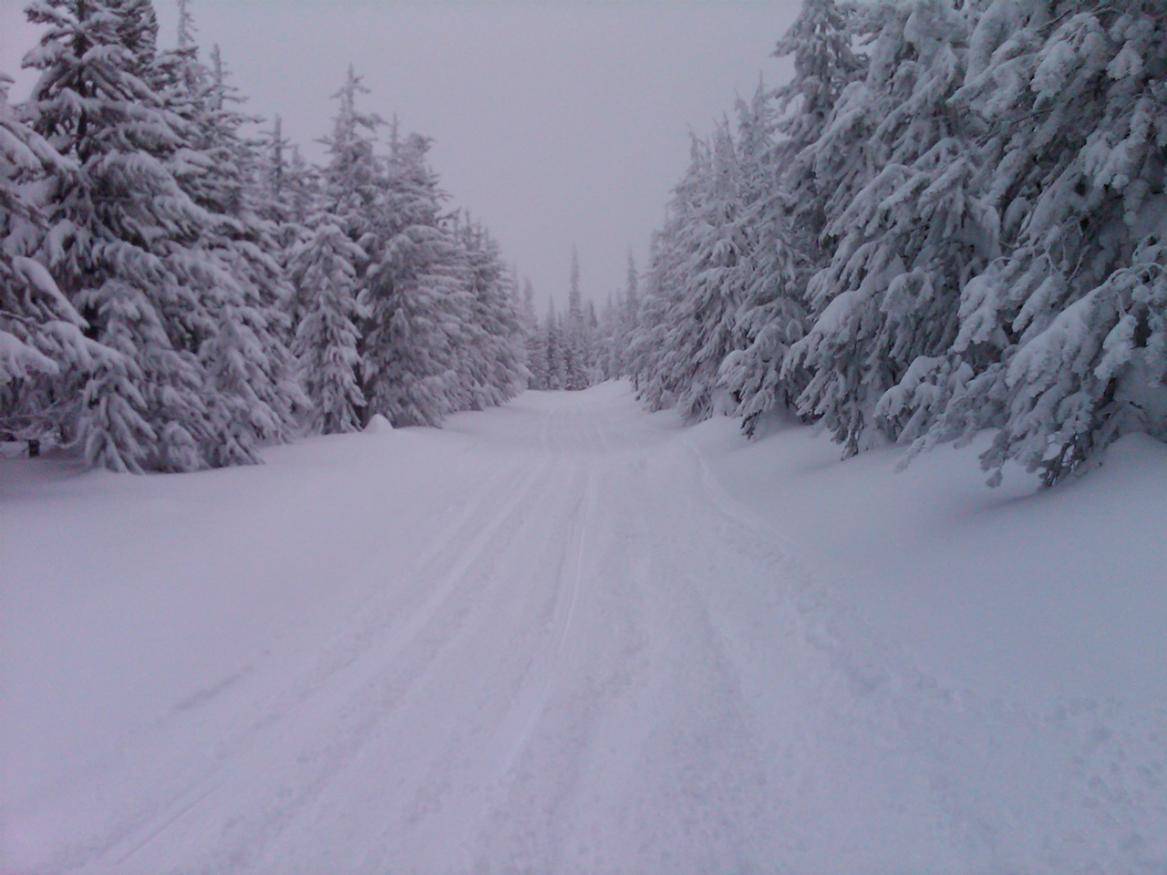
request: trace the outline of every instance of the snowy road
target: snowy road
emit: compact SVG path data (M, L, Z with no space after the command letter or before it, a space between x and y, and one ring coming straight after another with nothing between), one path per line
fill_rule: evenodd
M1100 703L1043 716L966 700L934 683L840 606L793 560L780 535L727 498L672 420L639 414L625 390L610 386L580 394L528 394L503 410L459 417L442 433L415 431L325 439L275 451L264 469L168 478L88 477L80 487L63 479L34 496L13 485L5 534L23 581L10 587L4 682L11 717L4 735L4 870L22 872L871 872L1128 870L1162 864L1163 756L1153 753L1160 711L1126 727L1118 762L1089 756L1109 747Z

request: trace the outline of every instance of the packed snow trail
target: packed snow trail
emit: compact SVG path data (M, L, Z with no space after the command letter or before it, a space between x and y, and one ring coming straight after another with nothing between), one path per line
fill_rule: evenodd
M1048 716L977 700L938 685L850 613L804 570L778 532L727 497L671 418L643 416L624 387L607 386L584 393L529 393L502 410L459 417L444 431L413 430L322 439L275 451L265 468L166 479L86 475L94 495L80 504L68 478L11 494L6 534L25 579L11 591L12 625L6 630L3 866L9 872L659 873L1154 870L1163 865L1164 755L1155 752L1164 713L1153 708L1115 730L1098 702Z

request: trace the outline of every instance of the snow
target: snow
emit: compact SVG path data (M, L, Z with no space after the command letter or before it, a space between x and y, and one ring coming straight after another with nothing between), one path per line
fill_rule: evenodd
M1167 601L1162 523L1167 517L1167 448L1129 435L1090 477L1039 494L1024 476L988 491L975 464L976 447L925 454L897 476L901 450L879 449L842 463L824 436L771 422L748 444L721 418L686 430L672 413L642 414L624 383L578 392L529 392L502 408L451 417L445 430L397 429L391 442L355 435L320 437L266 451L266 465L160 478L82 472L66 459L0 461L2 755L0 869L6 872L1020 872L1161 871L1167 864Z
M387 418L380 414L374 414L363 430L367 434L389 434L394 430L392 425Z

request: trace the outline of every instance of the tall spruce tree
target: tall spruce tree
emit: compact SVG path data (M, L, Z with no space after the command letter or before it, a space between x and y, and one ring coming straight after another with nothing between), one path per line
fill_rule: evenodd
M804 336L806 316L803 301L808 253L787 207L789 198L782 172L789 149L777 140L777 107L771 95L760 82L750 103L738 101L738 167L742 241L740 257L741 302L734 316L738 345L721 363L719 378L731 400L734 412L741 416L745 434L753 435L759 417L774 408L789 407L802 388L801 372L782 373L782 365L790 346Z
M547 389L560 390L567 388L567 374L564 332L561 318L557 315L553 299L549 303L544 328L546 340L545 344L547 359Z
M568 295L568 306L563 327L562 350L564 365L564 388L570 390L579 390L587 388L589 381L588 373L586 329L582 297L580 264L577 249L573 246L571 260Z
M827 226L827 233L837 241L830 263L810 281L809 299L816 318L806 337L791 348L789 364L807 368L810 380L797 401L802 414L819 416L849 456L870 445L876 428L893 441L906 429L915 436L934 413L926 399L914 392L920 370L943 356L956 334L960 287L997 253L998 227L997 213L970 190L980 165L973 147L977 130L966 125L950 101L964 76L965 22L948 0L920 0L905 7L881 7L881 23L863 93L865 118L848 123L871 134L856 151L875 159L879 168ZM844 111L854 116L859 110L849 106Z
M633 368L632 344L635 337L641 302L640 287L640 278L634 255L629 251L627 258L625 285L621 295L617 302L618 311L616 315L613 331L613 377L630 376Z
M330 214L323 213L315 218L313 236L292 254L292 270L297 287L303 290L303 308L293 347L302 370L302 378L309 399L308 424L313 432L327 434L354 431L360 427L365 400L359 384L359 326L364 315L357 299L357 268L366 262L367 256L334 221Z
M401 138L394 135L383 196L378 206L375 254L360 300L368 313L368 329L364 341L362 369L370 412L383 414L395 425L439 425L446 415L462 406L465 396L457 345L472 323L473 299L468 290L465 264L454 233L439 207L445 197L426 158L431 142L418 134Z
M458 226L458 237L465 262L467 289L471 298L469 320L457 349L459 368L465 376L468 408L473 409L497 405L513 397L526 382L525 350L519 314L516 309L511 275L503 265L497 244L484 227L467 219Z
M781 138L780 193L791 216L792 241L801 260L816 269L826 265L830 251L821 240L829 217L828 201L838 190L838 168L831 165L837 156L830 146L818 147L845 91L865 75L867 57L856 52L854 46L858 23L857 7L834 0L805 0L799 16L775 47L774 57L793 59L794 77L774 92L780 116L776 128Z
M233 283L220 285L221 318L217 329L201 352L214 391L213 415L218 439L210 453L217 464L258 462L257 449L265 441L286 439L297 412L305 403L294 363L285 341L291 331L287 312L294 293L279 255L278 226L264 218L259 144L244 135L244 125L258 120L239 111L242 98L230 83L217 45L212 52L212 67L204 100L203 143L213 161L212 185L204 190L203 205L221 218L213 251Z
M64 296L43 263L47 229L45 219L34 198L35 188L51 175L66 176L75 170L52 146L20 120L7 100L11 79L0 72L0 432L29 440L30 454L35 454L42 439L77 417L75 395L68 391L68 382L92 367L91 345L82 334L84 324L79 313Z
M677 387L676 405L684 417L691 421L705 420L715 411L721 388L717 375L726 356L741 345L735 319L743 300L748 276L742 267L747 244L739 188L739 170L735 145L727 122L721 123L715 131L699 189L689 206L680 242L685 258L683 286L669 316L670 330L666 340L673 382Z
M686 387L686 374L690 366L678 347L672 346L673 336L684 329L678 326L677 318L686 311L686 293L690 276L689 267L693 253L690 234L697 214L703 206L712 166L708 144L694 136L691 140L689 165L682 179L674 189L669 204L665 224L653 238L645 299L642 308L639 328L633 345L634 367L639 396L650 410L659 410L674 406L679 395Z
M997 483L1006 460L1018 459L1050 485L1096 461L1111 441L1130 430L1163 436L1163 362L1159 272L1165 231L1165 150L1167 139L1167 41L1160 4L1150 0L1117 5L1079 0L1048 3L1030 0L994 1L981 13L971 40L968 77L957 96L962 108L988 125L983 189L1002 214L1003 255L967 283L960 307L960 324L944 382L934 381L947 404L921 445L967 437L988 426L999 430L981 461Z
M25 64L42 71L27 107L36 130L76 168L53 174L46 188L46 218L50 231L46 259L59 288L88 322L87 335L105 348L81 386L81 406L75 426L88 461L115 470L190 470L208 463L203 451L212 430L208 418L203 370L196 354L163 315L168 309L201 309L195 291L203 277L198 257L192 257L208 220L170 171L170 159L183 145L176 123L145 76L154 64L156 31L148 6L91 0L41 0L28 6L29 20L44 27L39 46L27 55Z
M528 388L542 390L549 389L549 378L546 331L539 324L534 303L534 289L530 279L525 279L523 285L521 318L525 333L527 364L529 372Z

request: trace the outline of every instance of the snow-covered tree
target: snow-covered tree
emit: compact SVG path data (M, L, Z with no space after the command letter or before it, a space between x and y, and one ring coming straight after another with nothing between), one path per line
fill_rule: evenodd
M515 302L512 277L503 265L498 246L483 226L467 220L459 226L458 235L466 270L467 289L471 297L469 318L457 347L458 365L463 376L468 402L459 406L474 409L500 404L513 397L527 381L524 334Z
M987 426L1001 429L982 461L998 481L1003 463L1018 458L1051 484L1097 459L1112 440L1131 429L1163 434L1154 398L1163 393L1155 307L1162 240L1167 230L1164 151L1167 146L1167 46L1160 3L1040 2L1036 0L995 0L982 12L971 39L968 76L957 97L961 108L988 124L983 185L987 199L1001 211L1004 254L967 283L961 303L959 328L943 380L933 380L945 401L944 412L920 445L968 436Z
M566 388L567 380L567 375L565 341L562 321L556 312L553 299L549 303L544 329L546 339L545 343L547 359L547 383L545 388L553 390L561 390Z
M297 287L304 290L304 310L298 326L294 346L302 372L302 380L310 401L309 426L315 432L327 434L358 430L365 401L359 385L359 329L362 313L357 300L357 266L366 262L366 255L326 213L316 217L313 235L293 256L292 267Z
M43 0L28 6L29 19L44 28L39 46L27 55L25 64L42 72L27 106L34 128L76 168L52 174L45 187L45 215L49 230L45 255L56 284L87 321L89 336L104 348L81 387L81 408L74 424L89 462L116 470L188 470L206 464L202 451L210 433L203 376L197 355L170 332L163 311L178 308L201 309L194 290L201 282L201 269L193 253L207 220L170 171L170 159L183 144L170 115L160 103L154 88L138 74L151 68L155 54L155 30L143 6L92 0Z
M802 388L801 373L782 374L782 364L791 345L802 337L805 327L804 292L807 256L787 206L789 199L781 164L789 150L776 139L777 107L769 92L760 82L750 103L738 101L738 187L744 237L740 261L742 299L735 316L735 329L740 339L739 346L724 357L718 378L728 392L748 436L753 434L759 417L772 409L789 406Z
M525 279L523 285L521 318L525 333L526 357L529 376L528 388L541 390L550 389L547 348L547 338L545 329L539 325L534 303L534 289L530 279Z
M914 437L935 417L927 395L915 392L923 358L939 361L955 338L961 286L997 253L998 229L997 213L972 190L980 164L973 144L977 130L968 126L950 99L964 79L965 22L949 0L918 0L906 6L885 7L863 92L865 118L851 124L871 132L861 151L878 159L879 169L825 229L837 242L830 263L812 278L807 292L815 323L790 352L788 374L796 365L807 369L810 380L797 401L802 414L820 416L849 456L868 445L876 428L895 441L905 429ZM841 111L852 116L859 111L845 103Z
M287 221L281 236L281 244L286 263L290 264L298 247L307 242L310 236L309 222L324 208L319 175L316 169L304 159L298 146L293 145L291 149L287 175L284 182L284 201L287 212ZM299 285L294 271L289 271L292 284L292 298L289 308L289 320L293 334L297 331L308 303L310 291Z
M1098 460L1103 449L1124 433L1142 432L1167 441L1167 248L1161 235L1147 235L1130 260L1099 285L1060 312L1046 328L1019 348L1006 367L1003 380L1007 390L1007 421L982 459L996 473L1009 458L1018 460L1050 485Z
M622 300L616 295L610 294L599 313L595 339L595 367L598 377L597 382L619 377L623 362L622 350L619 345L622 333L622 321L623 311Z
M613 324L611 330L611 377L629 376L632 370L633 358L631 350L637 328L637 323L641 302L639 273L634 256L630 250L627 260L625 285L620 295L614 303Z
M707 419L715 410L721 390L718 374L725 357L740 346L735 319L743 300L748 276L742 266L747 243L739 184L739 170L735 145L727 123L721 123L712 137L708 166L682 232L680 244L685 253L683 289L670 316L670 330L665 339L677 389L676 405L684 417L692 421Z
M7 100L11 79L0 72L0 432L29 439L30 453L35 453L40 439L77 415L73 396L66 383L71 373L75 378L93 366L88 343L82 333L83 321L74 307L63 295L41 260L47 230L44 218L33 197L33 189L48 175L67 176L74 169L51 145L20 121Z
M290 218L291 212L289 201L289 166L292 144L284 134L282 117L278 114L273 117L270 129L264 132L262 140L263 152L259 172L264 217L278 224L284 223Z
M587 353L588 347L581 287L581 277L578 251L573 247L572 252L568 296L568 307L563 327L562 348L564 375L564 388L570 390L579 390L587 388L589 384Z
M272 255L292 285L286 293L290 295L286 308L285 328L293 336L298 328L302 304L300 287L295 284L291 264L295 254L310 238L308 220L316 208L314 184L315 178L293 145L284 134L282 119L276 114L269 129L262 134L257 165L256 208L260 216L269 224L276 248Z
M630 346L630 371L638 396L648 409L654 411L668 408L674 403L676 379L669 367L668 350L665 344L670 325L668 318L681 289L680 277L683 260L680 255L676 229L681 224L674 212L661 230L655 233L651 241L649 264L637 328Z
M291 333L287 311L294 295L281 257L277 225L263 216L264 205L258 143L244 136L243 126L254 119L236 109L243 100L229 82L217 45L212 52L212 65L202 121L203 145L213 160L212 185L203 190L202 205L221 217L211 249L233 282L219 284L219 326L200 352L213 389L212 411L217 437L210 454L215 464L257 462L257 448L265 441L287 439L297 411L305 401L297 376L297 369L284 339Z
M457 345L472 323L473 299L467 288L466 267L456 237L439 210L445 196L426 160L431 141L417 134L402 139L394 136L385 185L378 208L373 261L360 299L369 316L364 340L362 371L369 412L383 414L395 425L439 425L447 414L459 408L464 397Z
M792 79L773 93L780 116L775 125L781 138L780 153L781 194L792 218L790 229L801 260L814 267L823 267L830 254L822 248L821 236L828 221L828 201L836 192L841 168L833 162L842 156L832 151L839 143L818 145L846 88L864 77L866 58L853 49L857 27L855 7L832 0L805 0L799 16L774 49L775 58L791 57L795 69Z
M378 115L360 110L357 105L358 99L370 91L350 64L343 85L332 97L339 102L331 135L322 141L327 148L328 159L322 174L322 188L326 208L341 220L342 226L352 241L367 248L365 236L371 232L378 215L377 211L385 181L382 163L375 154L375 132L384 122ZM396 123L393 136L396 141Z

